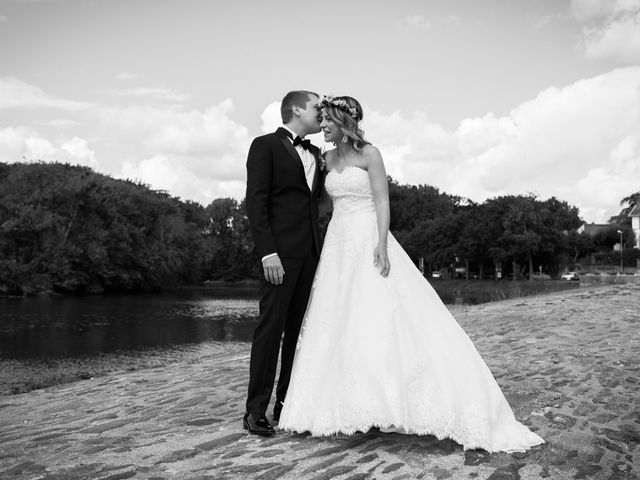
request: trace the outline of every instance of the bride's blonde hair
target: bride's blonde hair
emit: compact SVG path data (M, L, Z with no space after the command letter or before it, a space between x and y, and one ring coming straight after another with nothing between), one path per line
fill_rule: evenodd
M352 97L347 96L327 97L325 96L318 104L317 106L324 109L335 124L339 126L343 135L343 142L350 142L356 150L360 150L371 143L364 138L364 131L358 126L363 117L363 111L359 102Z

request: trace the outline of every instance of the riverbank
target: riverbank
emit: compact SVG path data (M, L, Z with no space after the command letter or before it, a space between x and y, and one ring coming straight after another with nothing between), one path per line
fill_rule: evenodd
M189 344L178 347L158 349L149 349L141 351L125 351L114 353L105 353L82 357L35 359L0 359L0 402L3 396L24 393L34 390L119 373L155 368L161 368L179 362L186 363L198 361L200 351L197 344Z
M256 284L241 282L218 282L202 288L195 287L158 295L133 295L78 297L0 298L0 309L4 314L0 320L0 395L23 393L36 389L122 371L132 371L197 359L199 343L213 341L250 341L258 314L258 289ZM432 285L446 304L474 304L581 287L577 282L542 281L528 282L432 279Z
M640 476L640 399L637 394L640 375L640 285L612 285L470 306L451 306L451 310L468 333L499 382L517 417L548 442L523 454L489 454L479 451L466 451L450 440L372 432L357 435L317 438L280 432L270 440L247 435L242 429L241 420L247 378L249 345L245 343L207 343L196 346L195 357L160 367L115 374L0 398L0 479L157 479L201 480L208 479L396 479L414 478L433 479L632 479Z

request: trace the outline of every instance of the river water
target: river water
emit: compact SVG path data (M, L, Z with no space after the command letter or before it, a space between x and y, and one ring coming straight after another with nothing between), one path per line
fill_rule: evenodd
M71 297L48 296L20 298L0 297L0 359L57 359L123 352L170 348L209 341L250 341L258 312L258 292L254 289L220 289L192 289L160 294ZM545 291L576 287L576 284L549 282L541 286L540 282L455 282L435 282L434 286L445 303L478 303Z
M59 358L155 348L165 348L211 340L226 341L250 341L258 311L257 295L253 290L221 289L217 290L188 290L161 294L67 297L0 298L0 358L24 359L29 358Z

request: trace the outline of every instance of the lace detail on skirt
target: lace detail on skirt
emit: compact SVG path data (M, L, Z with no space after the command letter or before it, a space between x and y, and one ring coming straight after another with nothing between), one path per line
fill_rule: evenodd
M325 181L327 190L334 200L334 213L328 228L299 341L290 384L280 420L280 428L298 432L308 431L315 435L349 434L376 426L384 428L394 427L408 433L435 435L438 439L451 438L467 449L480 448L490 451L523 451L544 441L516 420L495 379L467 336L394 238L389 234L388 248L391 270L387 278L381 277L373 263L373 253L378 236L374 202L367 172L352 166L341 173L330 171Z

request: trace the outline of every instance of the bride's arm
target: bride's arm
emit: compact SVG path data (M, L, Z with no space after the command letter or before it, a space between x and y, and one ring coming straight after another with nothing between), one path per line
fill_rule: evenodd
M381 154L376 147L369 145L364 148L363 152L372 189L374 199L378 229L378 243L374 251L374 263L378 268L383 278L388 275L390 268L390 264L387 253L387 244L390 220L390 212L387 176Z

